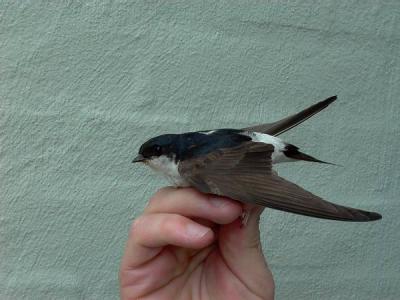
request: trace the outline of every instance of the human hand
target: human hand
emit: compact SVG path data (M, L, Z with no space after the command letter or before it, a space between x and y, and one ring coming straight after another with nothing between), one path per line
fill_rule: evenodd
M231 299L274 299L274 281L262 252L259 236L259 218L263 208L253 208L246 226L241 227L240 215L243 209L241 203L225 198L203 194L191 188L178 188L166 187L158 191L151 199L143 214L133 222L120 268L120 291L121 299L155 299L159 300L180 299Z

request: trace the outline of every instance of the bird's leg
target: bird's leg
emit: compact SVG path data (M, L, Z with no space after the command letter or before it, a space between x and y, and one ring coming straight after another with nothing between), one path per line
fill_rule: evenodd
M255 218L256 216L260 216L262 212L264 209L264 207L257 205L247 203L242 205L242 213L240 217L241 221L241 224L240 226L241 228L246 227L250 220L251 222L250 218Z
M255 207L259 207L260 206L248 205L250 204L246 204L244 205L243 205L241 217L241 228L245 227L247 224L251 214L252 209ZM274 175L278 176L278 174L275 170L271 170ZM262 210L261 211L262 213Z
M243 209L240 219L241 217L241 228L245 227L247 224L251 213L251 209L248 207L243 207Z

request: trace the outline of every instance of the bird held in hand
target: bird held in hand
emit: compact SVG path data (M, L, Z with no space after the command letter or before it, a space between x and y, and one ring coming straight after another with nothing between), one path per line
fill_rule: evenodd
M161 173L177 187L193 187L204 193L209 193L228 197L249 205L257 205L308 216L333 220L362 222L381 219L381 214L343 206L329 202L309 192L297 185L279 176L272 168L275 163L285 162L306 161L330 164L299 151L299 148L282 140L277 136L296 126L322 110L336 100L336 96L332 96L298 113L273 123L264 124L240 129L221 129L174 134L165 134L150 139L141 146L138 155L132 162L142 162Z

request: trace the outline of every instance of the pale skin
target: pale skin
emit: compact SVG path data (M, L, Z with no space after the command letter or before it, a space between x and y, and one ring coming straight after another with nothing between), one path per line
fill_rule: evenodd
M203 194L191 188L180 188L166 187L158 191L150 200L143 214L133 222L120 267L120 296L122 300L139 299L155 299L159 300L180 299L208 299L212 300L227 299L269 300L274 299L274 282L261 248L259 230L259 219L263 208L253 207L246 226L242 227L240 218L244 206L236 201L226 198Z

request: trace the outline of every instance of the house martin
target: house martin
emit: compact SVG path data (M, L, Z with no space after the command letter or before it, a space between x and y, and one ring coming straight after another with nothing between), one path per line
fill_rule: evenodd
M165 134L150 139L141 145L138 155L132 162L142 162L164 175L175 187L193 187L202 192L228 197L246 204L256 205L307 216L333 220L363 222L381 219L380 214L331 203L293 183L279 176L273 169L274 163L304 161L331 164L299 151L298 147L282 140L278 136L303 122L328 106L336 100L337 96L332 96L307 108L299 113L290 116L276 122L263 124L240 129L224 129L206 130L176 134ZM248 217L244 214L244 224Z

